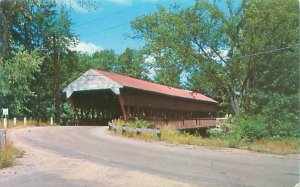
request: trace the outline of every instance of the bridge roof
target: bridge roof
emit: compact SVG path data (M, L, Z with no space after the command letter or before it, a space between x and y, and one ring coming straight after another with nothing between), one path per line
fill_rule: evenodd
M195 92L188 90L181 89L167 86L146 81L126 76L115 73L109 72L106 71L93 69L95 71L102 75L103 75L115 82L123 86L124 87L133 88L141 90L153 92L166 95L185 98L195 100L199 100L209 102L218 103L218 102L200 93Z

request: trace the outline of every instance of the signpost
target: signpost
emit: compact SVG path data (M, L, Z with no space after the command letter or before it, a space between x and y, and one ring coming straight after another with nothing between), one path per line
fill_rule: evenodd
M7 118L8 112L8 108L3 108L4 122L4 127L6 130L7 126Z
M3 108L3 115L6 116L8 115L8 109L7 108Z

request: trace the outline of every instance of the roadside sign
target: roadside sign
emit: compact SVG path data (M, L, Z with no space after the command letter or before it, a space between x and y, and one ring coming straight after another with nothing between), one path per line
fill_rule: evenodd
M4 116L8 115L8 108L3 108L3 114Z

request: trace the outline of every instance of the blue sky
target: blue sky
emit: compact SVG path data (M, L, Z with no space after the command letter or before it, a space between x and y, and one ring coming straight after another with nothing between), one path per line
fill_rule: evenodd
M107 49L112 49L119 54L123 52L126 47L135 48L139 48L143 46L144 42L139 40L135 40L125 37L133 32L130 27L130 22L141 16L155 12L158 4L168 7L167 6L175 2L184 6L187 6L193 4L193 0L147 0L99 0L94 2L98 10L88 11L79 6L78 5L75 0L70 0L69 2L72 8L70 12L70 16L73 23L72 29L79 39L79 43L76 49L79 50L91 53L96 50Z

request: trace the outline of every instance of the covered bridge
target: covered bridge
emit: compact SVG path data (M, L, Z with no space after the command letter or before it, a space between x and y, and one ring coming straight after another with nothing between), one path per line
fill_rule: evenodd
M204 95L190 91L171 87L153 83L101 70L90 69L67 86L64 90L66 95L73 107L75 112L75 121L80 125L100 125L106 123L112 119L121 118L128 120L136 118L152 121L159 121L163 124L172 126L176 128L194 128L215 126L216 111L218 110L218 102Z

